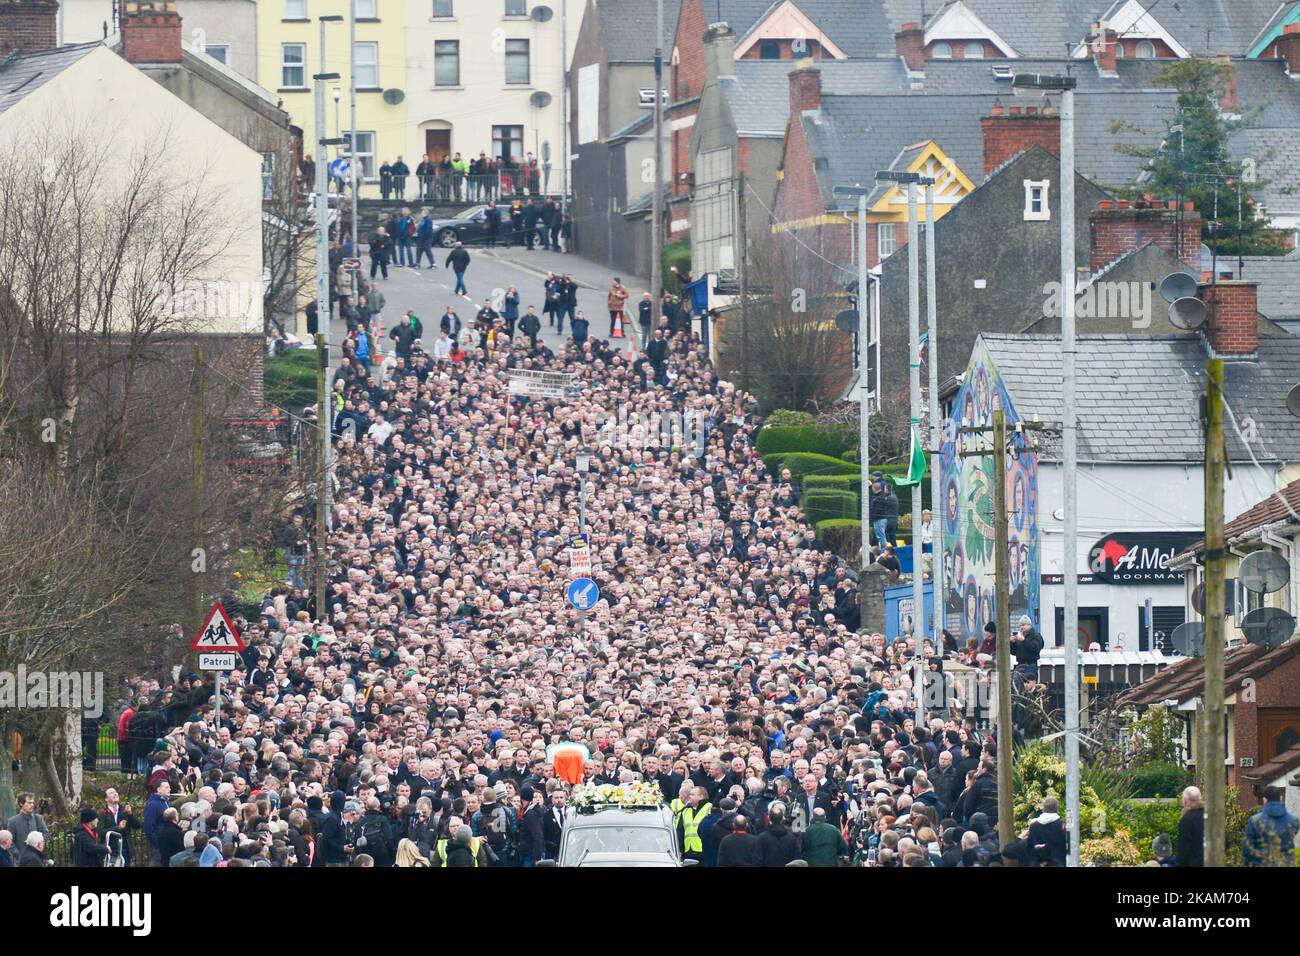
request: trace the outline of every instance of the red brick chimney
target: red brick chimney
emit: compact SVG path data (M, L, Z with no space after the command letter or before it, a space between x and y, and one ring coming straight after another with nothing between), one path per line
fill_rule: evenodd
M821 72L812 66L815 61L809 57L799 61L800 65L789 74L789 87L791 116L797 116L807 110L820 110L821 84Z
M0 58L14 52L27 53L54 48L58 45L57 28L58 0L0 0Z
M1222 72L1225 78L1223 91L1219 101L1220 110L1225 113L1236 113L1238 109L1237 76L1235 67L1231 64L1231 56L1225 52L1216 55L1216 64L1227 68Z
M1131 252L1150 241L1177 257L1196 275L1200 275L1200 254L1202 219L1189 201L1184 204L1182 227L1182 247L1180 256L1178 237L1179 233L1177 201L1136 202L1103 200L1089 215L1090 241L1090 271L1095 273L1124 254Z
M1221 280L1217 283L1201 285L1197 296L1206 302L1209 313L1205 327L1207 338L1214 353L1223 356L1242 356L1255 354L1258 350L1257 281Z
M140 64L180 63L182 57L182 21L172 0L124 0L119 27L122 40L122 56L130 62Z
M1058 114L1040 112L1036 106L1013 106L1007 111L999 102L995 102L990 116L981 119L985 176L1014 156L1034 145L1040 145L1059 159L1060 119Z
M920 72L924 70L925 58L924 49L925 43L923 30L917 22L910 21L902 24L900 32L895 34L896 49L897 55L903 58L909 71Z
M1097 65L1098 69L1104 72L1115 73L1117 66L1119 41L1117 35L1108 22L1102 22L1093 24L1087 40L1090 56Z
M1284 26L1282 35L1274 42L1274 56L1287 62L1287 72L1293 76L1300 77L1300 23L1292 23Z

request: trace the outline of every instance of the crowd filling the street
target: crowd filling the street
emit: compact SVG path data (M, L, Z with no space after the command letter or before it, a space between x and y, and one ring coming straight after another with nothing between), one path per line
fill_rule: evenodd
M585 320L566 306L565 278L552 275L543 285L543 313L551 327L569 314L572 336L557 351L538 340L538 312L512 289L506 317L487 303L465 331L450 306L432 344L412 314L391 330L395 349L381 364L355 346L371 323L342 300L350 337L334 381L336 473L327 593L319 605L298 561L285 584L266 593L260 618L235 622L248 646L225 684L218 723L212 680L183 669L175 682L131 680L116 722L122 772L145 786L145 804L133 808L112 789L82 810L62 864L122 865L138 843L153 866L534 867L560 859L567 825L604 792L610 804L650 802L671 813L673 859L698 866L974 867L1065 864L1068 836L1056 796L1046 797L1010 845L998 843L997 737L973 700L947 700L917 721L915 656L932 672L960 663L988 679L996 627L978 645L861 633L857 576L819 542L804 518L788 471L772 475L756 452L754 399L718 377L697 334L666 320L640 347L588 336ZM49 864L48 831L29 793L0 838L0 866ZM571 544L584 533L599 601L582 614L566 603ZM1201 797L1192 787L1183 793L1179 866L1199 866ZM1024 617L1012 642L1018 687L1031 693L1042 639ZM571 374L576 385L564 399L530 397L509 388L512 373ZM1269 794L1246 845L1295 825L1275 794ZM291 555L307 535L310 507L283 532ZM631 293L616 279L607 298L613 322ZM691 422L674 430L644 423Z

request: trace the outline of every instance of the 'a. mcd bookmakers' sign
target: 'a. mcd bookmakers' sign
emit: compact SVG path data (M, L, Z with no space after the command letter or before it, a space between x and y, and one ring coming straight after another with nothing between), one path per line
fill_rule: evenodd
M1183 581L1181 572L1168 570L1168 561L1204 536L1199 532L1118 532L1107 535L1094 544L1089 553L1089 569L1096 580L1106 583L1121 584Z

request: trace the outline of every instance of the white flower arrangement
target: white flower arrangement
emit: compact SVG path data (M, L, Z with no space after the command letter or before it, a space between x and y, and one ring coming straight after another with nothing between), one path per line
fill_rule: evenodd
M570 797L570 804L579 810L593 810L605 807L655 807L663 804L663 797L657 783L641 781L625 785L601 784L603 785L582 784L575 787Z

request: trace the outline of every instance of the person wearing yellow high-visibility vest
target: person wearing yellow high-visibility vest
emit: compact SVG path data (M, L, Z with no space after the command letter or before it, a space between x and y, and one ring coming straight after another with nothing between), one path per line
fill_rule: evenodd
M434 850L434 865L440 867L478 867L486 864L480 862L483 845L483 838L473 836L471 828L463 824L454 829L450 848L448 839L444 838L437 841Z
M680 812L679 833L681 843L683 859L703 860L704 846L700 831L700 824L712 811L707 792L703 787L696 787L692 791L687 804Z
M680 830L680 824L682 811L690 801L696 788L694 784L688 779L681 784L678 795L670 801L669 806L672 812L674 826Z

